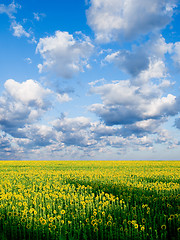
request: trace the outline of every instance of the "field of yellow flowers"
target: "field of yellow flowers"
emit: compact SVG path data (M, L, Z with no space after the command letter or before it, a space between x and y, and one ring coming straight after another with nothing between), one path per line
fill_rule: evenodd
M167 240L180 239L180 161L0 161L0 239L5 240L22 240L26 239L37 240L96 240L139 240L143 239L156 240L154 239Z

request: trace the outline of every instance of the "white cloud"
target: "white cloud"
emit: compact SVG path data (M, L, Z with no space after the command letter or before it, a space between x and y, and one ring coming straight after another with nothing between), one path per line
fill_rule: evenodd
M72 97L71 99L67 93L59 94L58 92L57 96L57 100L62 103L63 102L68 102L72 100Z
M25 134L21 131L19 131L19 128L23 128L27 124L31 124L36 121L51 107L51 103L48 97L53 93L49 89L45 89L39 84L33 80L28 80L22 83L19 83L12 79L8 79L4 84L5 90L4 95L0 97L0 128L7 133L16 137L20 137Z
M75 131L75 130L78 131L78 130L90 127L90 120L88 118L84 117L80 116L82 117L70 118L65 118L64 116L59 119L53 121L52 124L56 130L64 132Z
M4 13L7 14L10 19L14 19L15 18L14 15L17 11L18 8L22 8L21 7L19 4L15 4L14 0L12 3L7 6L3 4L0 4L0 14Z
M120 81L116 83L106 84L101 86L97 86L92 87L91 92L95 93L100 95L102 99L102 103L94 104L90 106L89 110L95 113L108 125L122 125L131 124L135 123L139 121L151 119L159 119L163 118L167 116L173 116L177 114L180 110L178 102L179 100L173 95L169 93L166 97L161 95L163 95L162 87L161 83L157 85L150 83L146 83L141 86L135 86L128 80L124 81Z
M34 17L35 20L40 21L41 18L45 17L45 14L43 13L33 13Z
M24 36L28 38L30 37L30 33L29 33L26 31L25 30L22 25L18 23L15 21L14 20L11 24L11 28L12 28L14 32L13 31L13 35L20 38L20 37Z
M90 121L89 119L84 117L68 118L63 117L61 118L56 120L52 122L53 127L59 132L63 134L61 136L61 140L66 146L75 145L73 146L85 147L90 146L96 144L96 140L92 138L89 128L91 125Z
M108 63L114 62L119 68L132 75L132 76L136 76L137 75L142 71L148 68L149 63L149 59L144 51L141 50L136 52L131 52L127 50L120 50L122 51L118 51L106 56L104 60L106 62L110 62Z
M173 50L173 44L171 43L166 43L164 38L161 35L155 36L144 44L142 44L139 46L133 45L132 49L131 51L127 50L120 50L107 55L103 61L103 63L113 63L117 66L122 70L131 75L134 77L140 77L145 79L143 80L148 80L152 78L162 78L166 76L166 69L164 61L165 56L167 53L171 54ZM142 76L137 76L140 75Z
M140 73L136 80L139 81L147 82L148 81L152 79L159 79L166 78L167 76L167 71L164 61L160 59L150 59L149 65L148 68Z
M48 146L52 144L56 141L56 133L51 126L40 124L26 124L24 128L19 128L18 131L23 137L20 141L24 140L20 143L23 145L27 148L31 148L36 149L41 147ZM26 140L25 142L24 139L28 139L28 141Z
M82 37L80 38L76 38L72 35L67 32L56 31L55 35L50 37L42 38L40 40L35 51L40 53L43 59L43 64L38 64L39 72L49 70L55 73L59 76L66 78L71 78L75 74L79 72L84 72L84 67L88 67L88 60L93 50L93 46L89 38L79 33L76 34Z
M176 6L175 1L165 0L164 1L158 0L145 1L143 0L90 0L91 5L87 11L87 15L88 23L94 31L96 35L96 39L101 42L108 42L116 40L129 39L135 38L137 36L142 34L146 34L152 31L163 28L170 22L173 10Z
M52 93L51 90L47 89L45 89L37 82L31 79L21 83L14 81L16 80L10 79L5 82L4 86L8 94L11 96L17 101L21 102L26 105L33 105L37 106L41 108L45 108L46 106L46 102L44 102L45 97L46 97Z

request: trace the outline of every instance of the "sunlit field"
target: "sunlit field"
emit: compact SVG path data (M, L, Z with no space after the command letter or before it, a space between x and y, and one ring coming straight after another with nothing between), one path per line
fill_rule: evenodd
M22 239L63 240L68 239L81 240L106 239L113 240L120 239L124 240L157 239L167 240L174 239L180 239L180 207L178 206L180 202L180 161L6 161L0 161L0 239L20 240Z

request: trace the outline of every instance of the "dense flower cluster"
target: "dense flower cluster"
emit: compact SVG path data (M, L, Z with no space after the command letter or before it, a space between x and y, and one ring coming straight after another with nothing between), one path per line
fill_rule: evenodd
M180 195L179 166L180 162L151 162L143 161L101 162L70 161L52 162L27 162L23 161L19 162L12 161L10 162L0 162L0 224L1 230L7 239L82 239L148 239L171 239L180 237L180 217L178 205Z

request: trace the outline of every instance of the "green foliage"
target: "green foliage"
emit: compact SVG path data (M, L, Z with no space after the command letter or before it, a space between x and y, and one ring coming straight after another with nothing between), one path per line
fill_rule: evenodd
M81 161L40 161L42 162L32 161L28 162L22 161L12 161L8 162L0 162L0 239L9 240L33 239L52 240L91 240L95 239L102 240L152 240L156 239L164 240L166 239L171 240L180 238L180 226L179 197L180 199L179 176L180 162L176 161L167 162L163 161L154 162L140 161L104 161L95 161L91 162Z

